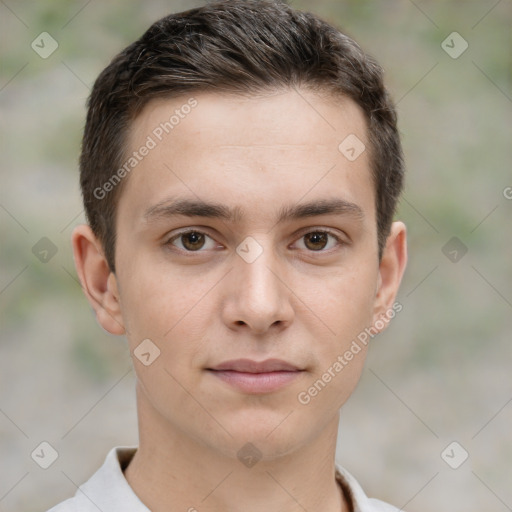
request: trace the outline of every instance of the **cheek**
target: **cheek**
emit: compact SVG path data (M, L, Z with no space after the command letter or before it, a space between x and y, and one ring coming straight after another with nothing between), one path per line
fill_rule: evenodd
M311 306L319 305L319 316L330 328L332 335L342 343L346 342L356 336L362 330L371 324L375 295L377 272L367 267L363 269L359 268L342 268L323 279L316 286L316 298Z
M153 264L137 266L145 271L138 271L132 267L131 276L121 294L123 317L128 328L127 336L137 376L148 395L160 403L172 403L179 407L187 405L187 396L179 384L194 386L199 375L194 371L201 362L207 352L207 335L211 326L212 301L213 294L207 295L212 286L210 281L198 277L192 278L182 272L170 272ZM147 339L154 343L158 357L147 368L136 355L141 352L141 342Z
M346 359L346 351L338 353L309 382L298 391L296 398L299 410L304 412L306 420L323 417L327 420L338 414L339 410L352 394L360 378L363 369L366 356L366 347L360 347L355 354L351 352L350 361ZM328 410L330 415L325 415Z
M124 286L120 290L123 319L128 327L129 337L134 338L134 342L141 337L153 337L164 343L183 322L187 322L190 316L195 314L196 308L207 293L211 285L199 276L192 277L181 271L170 271L169 266L158 265L153 261L138 261L134 260L126 264L120 279Z
M361 333L371 324L373 305L375 275L367 274L339 273L326 280L327 284L317 288L312 308L315 307L322 324L328 326L324 336L316 336L321 342L315 344L314 349L317 361L310 380L306 382L297 395L298 407L305 408L310 415L317 416L325 415L326 409L334 413L345 403L355 388L363 370L368 348L367 340L361 337ZM313 340L318 332L318 320L315 320L316 327L311 324L310 329Z

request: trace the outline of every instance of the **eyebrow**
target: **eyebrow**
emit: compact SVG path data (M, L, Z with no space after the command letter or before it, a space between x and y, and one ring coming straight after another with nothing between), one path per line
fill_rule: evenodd
M228 208L225 204L181 198L183 199L166 199L147 209L143 216L144 220L149 223L178 216L215 218L234 223L242 221L246 217L241 207ZM340 198L331 198L311 201L306 203L288 205L281 208L277 216L277 224L287 221L331 214L342 215L352 217L356 220L364 220L365 214L361 207L354 203Z

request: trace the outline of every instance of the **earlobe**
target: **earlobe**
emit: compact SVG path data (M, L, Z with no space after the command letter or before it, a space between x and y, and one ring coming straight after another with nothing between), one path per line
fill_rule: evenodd
M390 313L394 316L394 311L391 313L393 304L395 300L407 263L407 251L406 228L401 221L393 222L379 266L378 286L375 299L373 321L373 325L380 325L384 324L384 328L389 324ZM379 319L384 319L384 322L378 322Z
M100 243L88 225L80 225L75 228L72 235L72 242L75 264L84 293L95 311L97 320L103 329L112 334L121 335L126 332L123 321L116 278L115 274L109 268Z

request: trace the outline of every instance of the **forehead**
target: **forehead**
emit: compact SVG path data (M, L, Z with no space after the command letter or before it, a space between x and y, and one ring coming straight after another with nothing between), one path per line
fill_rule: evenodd
M359 145L356 150L368 147L366 122L361 109L350 99L322 95L303 90L286 90L260 95L245 96L209 93L198 93L167 99L152 100L133 122L128 139L126 158L137 158L137 165L129 172L128 181L121 196L118 212L124 207L128 216L142 216L147 209L171 196L220 201L238 207L257 208L263 216L262 206L284 202L288 203L333 194L358 203L373 218L373 192L368 151L364 150L357 159L347 158L346 148L356 140Z

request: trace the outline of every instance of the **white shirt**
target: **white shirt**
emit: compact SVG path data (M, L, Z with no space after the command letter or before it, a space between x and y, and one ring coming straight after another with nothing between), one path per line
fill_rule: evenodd
M151 512L148 508L141 502L128 483L124 475L123 471L128 465L136 451L137 447L115 447L108 454L103 464L89 480L79 487L74 497L67 500L52 508L47 512ZM347 500L352 502L353 512L400 512L397 508L375 499L369 499L355 479L344 469L336 464L336 479L344 489Z

